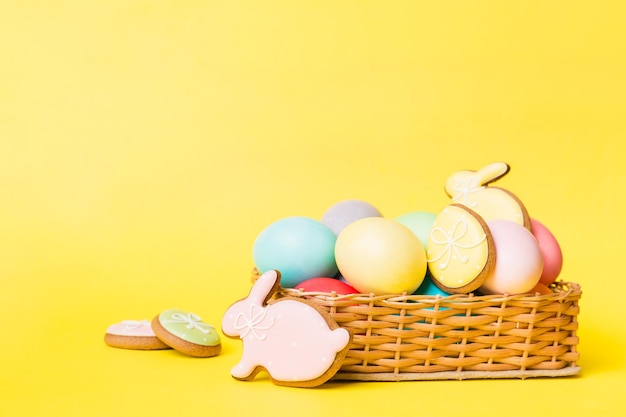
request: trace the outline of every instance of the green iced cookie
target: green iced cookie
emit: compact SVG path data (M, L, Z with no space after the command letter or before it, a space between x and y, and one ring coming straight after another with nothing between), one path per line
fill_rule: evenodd
M179 309L167 309L154 318L152 322L152 327L155 334L165 343L177 350L192 356L206 357L218 354L221 349L221 344L218 332L214 327L202 321L200 317L193 313L184 311Z

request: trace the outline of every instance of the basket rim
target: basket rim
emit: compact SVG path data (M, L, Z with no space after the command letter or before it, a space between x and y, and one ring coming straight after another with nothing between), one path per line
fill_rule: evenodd
M372 293L340 294L333 292L305 291L302 289L281 287L278 292L283 295L307 298L315 298L326 302L343 301L349 301L361 303L380 302L392 304L396 303L419 302L431 304L490 302L500 303L514 301L536 302L549 301L556 301L573 297L579 297L582 293L580 285L574 282L564 281L559 281L552 284L549 288L558 290L550 294L533 293L477 295L473 293L465 294L452 294L447 296L435 295L407 294L387 294L377 295Z

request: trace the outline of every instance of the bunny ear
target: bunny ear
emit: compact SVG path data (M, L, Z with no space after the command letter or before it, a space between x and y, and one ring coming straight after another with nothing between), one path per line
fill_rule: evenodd
M280 272L276 270L269 270L261 275L253 286L247 298L251 301L255 302L263 306L280 287Z
M476 171L476 175L478 179L480 184L483 185L490 183L500 178L508 173L510 169L509 165L503 162L494 162Z

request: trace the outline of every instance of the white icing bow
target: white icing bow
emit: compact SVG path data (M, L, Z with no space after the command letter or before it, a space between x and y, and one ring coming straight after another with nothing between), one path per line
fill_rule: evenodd
M240 312L236 317L234 327L237 330L243 330L239 338L244 339L249 333L259 340L265 340L268 336L265 334L261 334L256 331L261 330L267 330L273 326L274 322L274 317L271 318L268 324L261 326L259 325L264 321L266 314L267 316L268 309L251 303L250 307L250 311L248 315L244 314L244 312Z
M482 238L472 244L462 244L458 242L467 234L468 226L465 219L460 219L455 224L451 231L447 232L440 227L434 227L431 232L431 240L436 244L445 246L439 255L434 258L428 260L428 262L436 262L446 256L445 260L439 265L441 269L445 269L449 264L453 253L464 263L468 262L468 257L462 255L459 249L469 249L478 246L486 239L486 235L483 234ZM437 234L441 235L443 239L438 239Z
M145 319L140 321L132 320L124 320L120 323L124 325L124 330L131 330L138 329L142 327L150 327L150 322L149 324L148 320Z
M193 313L189 313L186 315L179 313L175 313L171 315L171 320L164 320L163 323L175 323L186 324L185 328L192 329L196 329L200 331L205 334L208 334L213 327L208 324L202 322L200 317Z
M469 194L478 192L486 188L480 185L479 180L475 178L469 178L466 180L460 181L453 186L454 191L458 192L458 194L452 197L452 201L457 201L461 200L461 203L470 207L475 207L478 203L469 199Z

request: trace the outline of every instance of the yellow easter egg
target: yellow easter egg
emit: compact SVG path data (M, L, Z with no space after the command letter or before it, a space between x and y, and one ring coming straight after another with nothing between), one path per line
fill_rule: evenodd
M338 235L335 248L335 258L340 272L347 282L361 293L390 294L413 293L421 284L426 274L427 264L424 247L410 229L394 220L378 217L372 217L358 220L350 224Z

